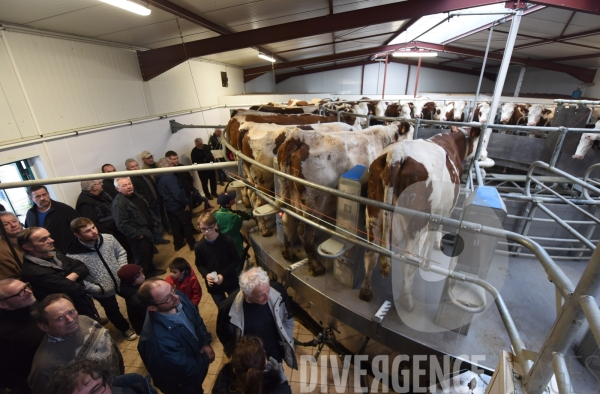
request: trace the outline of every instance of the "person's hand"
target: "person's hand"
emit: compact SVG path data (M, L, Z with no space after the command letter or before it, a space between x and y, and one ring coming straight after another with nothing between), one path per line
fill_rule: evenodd
M274 370L279 372L280 383L286 382L287 381L287 377L285 375L283 366L280 362L279 364L271 355L268 360L266 365L265 367L265 371Z
M190 209L190 206L188 205L187 204L184 210L187 211L191 210Z
M220 285L223 281L224 278L223 277L221 274L218 274L218 279L215 283L218 285Z
M77 277L79 277L77 273L73 272L66 276L66 278L74 282L79 278Z
M215 354L214 351L211 346L208 345L201 348L200 353L203 353L207 355L209 359L210 364L211 363L213 362L215 358Z
M143 235L139 235L141 236L137 237L137 239L142 239L145 237Z
M216 282L209 273L206 277L207 282L208 286L212 287Z

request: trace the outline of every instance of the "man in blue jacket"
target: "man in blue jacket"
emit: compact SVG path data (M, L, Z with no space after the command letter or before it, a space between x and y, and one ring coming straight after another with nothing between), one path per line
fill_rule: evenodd
M189 246L190 250L194 250L194 246L196 242L193 233L191 210L187 194L180 181L170 172L165 174L159 174L155 175L158 191L162 198L170 222L172 226L175 252L186 246L186 241ZM158 168L167 168L173 165L172 161L168 158L164 157L158 161Z
M196 394L203 393L202 385L208 371L209 363L213 362L215 357L214 351L210 345L212 338L208 332L197 309L185 295L177 290L164 280L153 278L143 283L138 291L138 296L141 302L147 306L148 314L145 321L138 346L139 353L148 371L151 375L155 386L165 394Z

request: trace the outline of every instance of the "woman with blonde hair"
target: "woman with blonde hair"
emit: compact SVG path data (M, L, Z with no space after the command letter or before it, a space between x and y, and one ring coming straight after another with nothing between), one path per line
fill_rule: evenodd
M223 366L216 379L213 387L212 394L291 394L291 389L283 372L283 366L272 358L266 360L266 354L263 348L262 342L258 337L252 336L245 336L241 338L236 347L229 362Z

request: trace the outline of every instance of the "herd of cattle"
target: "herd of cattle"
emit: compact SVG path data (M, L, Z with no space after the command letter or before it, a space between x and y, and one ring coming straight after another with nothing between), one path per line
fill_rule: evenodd
M450 213L457 202L463 162L472 160L481 134L480 128L451 128L451 133L440 133L427 140L413 140L414 128L410 122L396 122L363 128L359 122L365 118L348 119L342 117L343 122L337 122L337 115L318 115L311 113L325 102L316 99L311 102L294 100L284 106L274 104L238 111L229 121L225 133L234 149L268 167L272 167L276 155L279 171L334 189L341 175L357 165L369 167L368 197L373 200L396 204L419 211L441 215ZM439 249L441 232L434 241L428 238L427 221L402 216L393 221L390 212L370 206L366 210L366 227L368 241L408 256L422 256L431 243ZM381 116L464 121L466 102L461 100L442 103L420 98L411 102L386 103L382 101L363 102L352 104L330 102L328 107L333 109ZM280 194L277 199L301 216L327 220L335 216L336 198L328 194L281 177L280 182ZM292 262L295 258L289 249L297 236L302 240L311 273L316 276L324 274L325 269L317 257L314 228L285 213L282 218L284 233L283 257ZM499 120L503 124L548 126L551 122L554 110L538 105L512 104L504 103ZM379 257L381 274L386 277L390 271L389 259L372 252L366 252L364 259L366 273L358 296L365 301L372 300L371 278ZM273 196L274 178L272 173L248 162L243 162L245 177L255 189ZM401 303L408 311L413 310L412 283L416 270L415 266L403 264L403 282ZM600 134L583 134L575 158L582 158ZM247 207L257 208L266 202L249 188L242 196ZM474 121L487 122L490 111L490 103L478 103L474 117ZM257 218L261 235L267 237L272 235L263 218ZM404 240L406 245L402 251L397 248ZM595 127L600 128L600 120Z
M408 122L399 122L386 125L377 125L362 129L337 121L337 117L310 114L284 115L273 113L240 110L229 122L226 133L232 146L247 156L268 167L272 167L276 154L280 171L320 185L335 188L341 175L357 165L362 165L370 168L368 187L368 198L395 204L399 201L403 206L429 213L450 212L457 202L463 160L472 160L480 133L480 128L463 129L453 128L450 134L439 134L427 140L413 140L414 127ZM391 220L389 212L369 207L366 213L367 236L370 242L381 244L401 254L420 257L427 241L422 235L428 230L426 221L413 220L396 222ZM327 193L281 178L279 201L304 217L327 219L335 216L336 199ZM308 259L309 268L315 276L322 275L326 270L317 258L314 229L285 213L282 219L285 236L283 255L287 260L295 260L289 248L297 235L302 242ZM273 195L274 174L244 161L243 168L247 179L255 189ZM371 273L377 262L377 254L367 253L365 257L366 274L359 294L361 299L372 300ZM403 305L411 311L414 306L411 290L415 267L404 264ZM255 207L266 203L250 189L243 202ZM410 187L419 189L420 199L405 198L402 192ZM386 277L390 269L389 261L381 258L381 273ZM273 235L260 217L259 228L263 236ZM405 239L407 244L402 252L396 248ZM452 185L449 191L440 185Z

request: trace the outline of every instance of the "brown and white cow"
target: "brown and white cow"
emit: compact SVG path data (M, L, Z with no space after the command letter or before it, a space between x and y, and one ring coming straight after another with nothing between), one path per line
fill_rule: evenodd
M586 154L593 145L595 148L600 140L600 133L583 133L581 137L575 153L572 157L574 159L579 159L579 160L583 159ZM600 119L595 124L595 129L600 129Z
M272 167L274 157L277 152L280 145L285 141L288 131L296 126L287 126L272 124L264 124L249 122L245 122L240 127L241 150L243 154L251 158L268 167ZM274 178L273 173L246 162L243 162L244 171L249 181L260 191L270 194L273 188ZM341 122L335 122L297 126L304 131L312 130L322 133L326 133L342 131L356 131L353 127ZM272 232L266 226L264 218L257 218L257 222L262 236L267 237L271 236ZM265 201L253 192L250 199L253 207L255 209L265 204Z
M447 101L446 106L443 112L442 121L450 121L463 122L465 117L464 110L467 104L465 100L457 100L455 101Z
M297 128L289 132L286 140L278 149L278 159L280 171L325 186L336 188L338 180L342 174L359 164L367 166L377 157L384 147L407 136L413 128L409 123L404 122L399 125L377 126L354 132L323 133L303 130ZM290 204L294 210L305 217L325 218L335 216L336 197L291 181L281 178L281 190L282 204ZM290 251L290 241L297 232L303 244L308 260L309 267L315 277L325 273L325 269L318 259L314 244L314 227L301 223L297 225L296 220L285 213L282 218L285 236L283 255L288 261L295 258Z
M377 159L372 162L369 169L368 198L431 214L448 214L454 207L458 197L463 160L472 160L481 132L480 128L471 128L468 132L452 127L453 133L438 134L427 140L408 140L392 144L383 150ZM392 244L396 248L405 240L404 254L411 257L423 255L429 248L428 221L393 213L369 205L366 209L366 227L369 242L381 243L388 250ZM403 263L403 281L401 305L409 311L413 311L412 283L417 267ZM372 299L371 279L373 270L377 263L378 253L367 251L365 255L365 276L359 294L360 298L367 301ZM390 272L390 259L380 255L380 271L385 278ZM436 237L436 244L439 245L440 232Z
M240 125L245 122L262 123L269 123L281 125L299 125L337 122L337 116L301 115L282 115L245 110L239 110L237 114L231 118L226 127L225 134L229 137L229 141L235 150L240 150L241 146L241 141L239 137L239 133ZM251 208L251 203L245 191L241 192L244 204L247 208Z
M501 108L501 114L500 123L508 125L518 125L522 124L525 125L527 118L529 104L520 104L505 102Z
M547 108L540 104L534 104L528 109L527 124L528 126L549 127L553 119L555 108ZM533 138L542 138L544 132L537 131L529 133L528 137Z
M487 123L488 121L491 109L491 103L489 102L481 102L477 104L473 118L473 122Z

